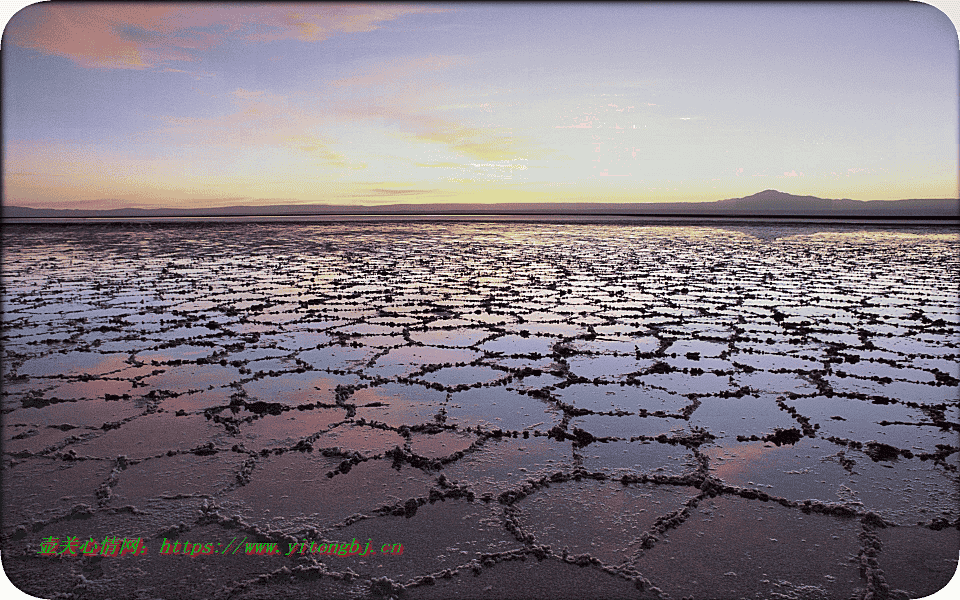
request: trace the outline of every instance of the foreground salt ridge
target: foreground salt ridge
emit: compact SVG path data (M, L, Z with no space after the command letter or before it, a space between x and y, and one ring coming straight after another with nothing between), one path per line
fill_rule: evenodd
M946 274L956 270L956 236L913 230L800 234L778 239L775 226L747 233L703 228L405 224L369 226L88 229L66 242L51 243L45 229L26 229L4 239L4 565L21 587L49 563L35 557L40 538L51 535L115 533L128 536L230 538L239 531L262 540L336 540L366 527L370 538L391 527L411 537L434 521L445 526L398 562L362 565L306 557L193 566L217 572L176 597L243 596L317 586L338 595L512 595L511 591L457 586L486 571L527 578L573 564L610 575L605 595L686 595L725 588L743 594L917 596L895 550L900 539L938 539L955 561L957 544L957 299ZM799 571L771 545L767 578L730 568L691 588L674 575L671 541L694 528L708 540L724 510L745 523L764 518L779 530L835 532L814 543L830 560ZM138 562L76 560L38 592L70 591L78 597L145 587L160 595L169 564L154 557ZM604 514L576 540L564 534L574 504L601 513L632 495L632 512ZM529 558L555 565L535 572L503 566ZM753 544L780 544L801 555L806 542L768 539ZM583 505L583 498L599 494L607 500Z

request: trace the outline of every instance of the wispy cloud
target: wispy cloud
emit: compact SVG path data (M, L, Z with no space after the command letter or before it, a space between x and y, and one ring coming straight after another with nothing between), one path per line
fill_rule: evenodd
M230 93L234 96L241 99L250 99L259 97L264 94L264 90L251 91L239 88Z
M414 164L418 167L431 168L460 168L463 166L461 164L452 162L445 162L441 162L427 163L417 162Z
M322 120L319 115L309 113L291 102L287 96L270 93L264 90L248 90L237 88L227 96L234 107L232 111L225 114L207 118L195 118L172 116L158 117L163 126L142 136L148 138L158 138L167 143L191 145L241 147L252 147L264 145L281 146L296 145L303 141L304 132L316 127Z
M461 56L430 56L394 60L353 76L330 82L317 91L289 96L274 94L266 90L249 90L239 86L226 96L235 109L226 114L208 118L161 117L164 126L148 134L168 142L194 145L198 140L207 145L238 147L280 146L309 153L333 166L357 167L331 148L337 142L314 134L329 125L356 122L387 126L403 137L422 142L441 144L462 158L477 161L501 161L526 157L521 143L507 127L479 126L471 122L462 122L445 110L424 103L425 90L430 89L429 73L448 70L466 63ZM366 95L363 102L348 100L358 90Z
M366 163L351 163L345 155L331 149L332 142L323 137L311 135L289 135L280 138L281 143L288 149L295 149L300 151L328 166L335 167L346 167L360 169L365 167Z
M329 86L334 89L341 89L347 96L358 91L365 94L365 103L341 102L335 110L339 117L355 120L371 121L394 127L415 140L442 144L461 157L477 160L506 160L520 157L518 141L507 128L490 126L479 127L470 122L462 122L448 115L449 105L434 106L423 101L431 96L430 90L439 91L443 86L430 87L429 74L465 65L468 61L458 56L429 56L431 57L396 60L355 76L330 82ZM375 89L375 94L369 94L369 88Z
M328 82L329 86L336 88L356 87L365 88L377 86L395 86L406 83L411 78L422 79L426 73L443 71L453 67L466 65L469 61L464 56L433 55L425 57L402 58L395 59L378 65L374 68L354 76Z
M357 196L399 196L416 195L429 194L436 191L431 189L393 189L373 188L357 194Z
M450 9L396 5L226 4L110 3L41 3L25 8L12 19L6 29L9 41L19 46L70 59L82 67L105 69L146 69L177 61L198 61L198 52L223 44L228 37L239 37L251 43L291 40L319 42L339 33L367 32L379 28L381 24L408 14L446 11Z
M450 150L461 157L474 160L497 161L508 160L522 157L521 142L508 128L492 126L477 127L473 122L461 121L447 114L452 109L478 108L485 112L491 112L490 103L434 104L438 95L449 91L446 86L431 79L445 74L451 70L469 65L472 61L466 57L457 55L432 55L425 57L410 57L394 59L353 76L328 82L329 89L340 91L347 96L358 95L365 99L362 103L342 101L335 110L339 117L355 120L372 121L395 127L414 140L443 144Z

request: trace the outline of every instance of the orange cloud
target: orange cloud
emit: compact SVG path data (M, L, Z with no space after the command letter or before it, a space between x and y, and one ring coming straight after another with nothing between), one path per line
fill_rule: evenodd
M319 42L337 33L365 32L377 29L382 22L396 19L407 14L446 11L433 7L302 4L244 4L90 3L41 3L29 6L15 15L6 28L6 36L11 43L47 54L65 57L86 68L121 69L146 69L172 61L196 61L195 52L222 44L227 34L240 35L250 43L293 39L308 42Z

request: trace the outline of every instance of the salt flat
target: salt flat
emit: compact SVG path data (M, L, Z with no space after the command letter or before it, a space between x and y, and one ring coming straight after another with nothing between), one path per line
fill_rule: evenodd
M960 542L958 362L960 346L956 283L960 237L939 226L764 225L762 236L746 226L409 221L305 224L182 223L4 226L2 272L3 568L13 582L37 596L207 598L309 597L714 597L787 598L922 597L942 587L955 571ZM361 540L405 545L403 556L348 557L212 555L189 558L159 555L164 537L224 545L240 538L265 542ZM44 539L142 537L148 553L118 557L38 555Z

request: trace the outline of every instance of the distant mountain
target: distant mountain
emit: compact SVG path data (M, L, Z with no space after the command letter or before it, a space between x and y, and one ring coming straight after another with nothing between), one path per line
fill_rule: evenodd
M2 206L3 218L49 219L178 217L205 216L213 217L248 216L344 215L348 214L373 215L488 214L577 214L588 215L607 214L665 216L727 216L739 218L789 216L852 218L944 218L960 219L960 199L912 199L888 201L862 201L846 199L824 199L812 196L799 196L773 190L765 190L750 196L709 202L606 203L528 203L472 204L461 203L439 204L398 204L373 206L329 205L325 204L293 205L241 206L187 209L162 208L156 209L125 208L108 210L38 209L14 206Z
M724 213L731 212L739 214L818 216L882 216L899 218L913 216L960 216L960 200L950 199L916 199L889 201L862 201L846 199L824 199L812 196L799 196L769 189L743 198L721 200L715 203L720 211Z

